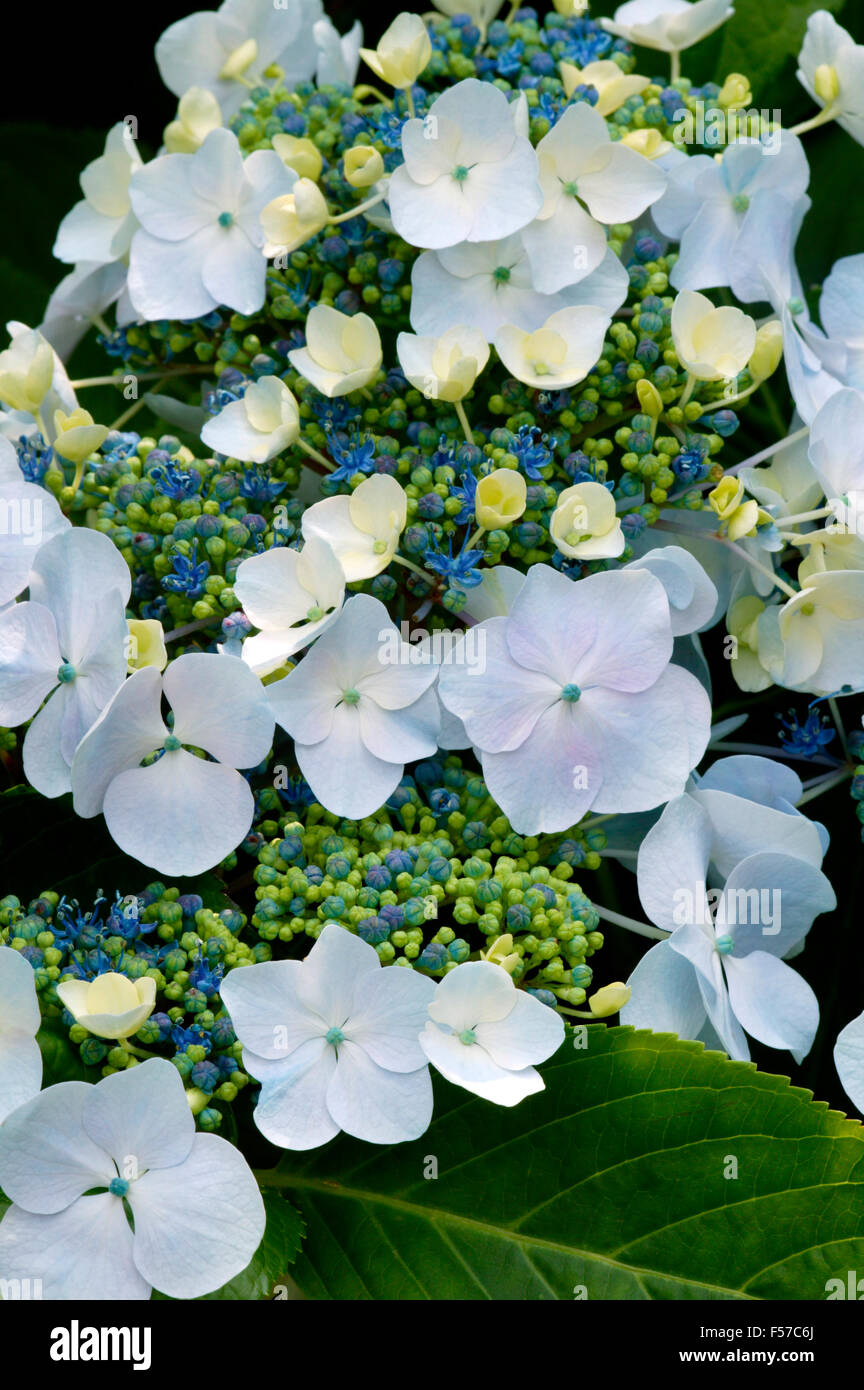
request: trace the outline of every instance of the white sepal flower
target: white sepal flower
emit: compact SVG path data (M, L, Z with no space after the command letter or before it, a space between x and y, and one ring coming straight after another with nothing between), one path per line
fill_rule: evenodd
M662 585L649 572L626 570L596 574L575 582L546 565L533 565L506 618L492 618L481 624L485 637L485 665L480 675L459 664L458 654L440 669L439 690L443 704L463 722L480 757L489 791L519 833L555 832L576 823L591 807L600 812L647 811L680 792L708 743L711 705L697 678L670 663L673 643L668 602Z
M522 235L531 265L535 288L544 293L555 293L579 281L599 267L607 252L606 225L627 222L638 216L662 195L668 183L663 169L620 143L613 143L604 118L585 101L568 106L560 118L536 148L544 203Z
M391 795L401 779L405 763L432 756L438 747L439 711L433 687L438 670L433 662L414 663L412 649L403 642L383 603L362 593L347 601L336 620L285 678L266 687L276 721L294 738L297 763L317 798L331 812L354 819L371 814Z
M307 539L302 551L280 545L244 560L238 567L234 583L234 589L246 615L259 632L243 641L243 659L260 677L279 668L289 657L312 641L336 620L344 599L345 575L331 547L314 534Z
M40 1279L45 1298L57 1300L148 1300L154 1287L174 1299L194 1299L216 1290L247 1267L265 1231L265 1208L255 1179L239 1149L217 1135L197 1132L179 1073L166 1059L153 1058L92 1085L74 1081L53 1085L11 1115L0 1129L0 1183L12 1203L0 1223L0 1277ZM133 1213L134 1231L126 1217L125 1202Z
M397 15L383 35L375 49L361 48L359 52L360 56L377 77L398 90L408 89L417 81L432 56L432 45L430 36L425 24L419 15L409 12L402 12Z
M711 33L735 13L727 0L673 0L628 0L617 8L612 19L600 18L600 24L608 31L634 44L665 52L676 53L685 50Z
M265 206L279 196L290 192L297 178L273 150L255 151L244 160L236 135L220 127L212 131L194 154L165 154L136 171L130 183L130 202L141 226L132 238L128 286L135 310L148 320L201 317L223 304L242 314L253 314L264 304L266 265L260 215Z
M671 317L671 330L676 353L683 367L700 381L714 381L735 378L744 368L752 355L756 341L755 321L739 309L729 306L715 307L707 297L690 290L682 290L674 301Z
M54 496L39 485L27 482L21 472L16 451L8 439L0 438L0 513L6 520L6 524L0 527L0 609L12 601L27 587L28 579L40 547L54 537L70 529L71 524L61 511Z
M745 1031L765 1045L791 1051L798 1063L809 1052L818 1024L818 1004L812 989L781 958L804 941L815 916L837 905L826 877L810 864L784 853L756 851L735 865L721 889L714 890L714 914L705 888L714 832L707 811L686 794L671 800L640 846L637 865L639 895L648 918L671 935L647 952L627 982L632 990L631 1000L621 1011L621 1023L701 1040L709 1047L720 1047L736 1060L750 1059Z
M700 632L713 625L718 599L717 589L697 559L680 546L669 545L652 549L630 563L628 569L646 569L658 579L665 589L670 609L672 632L674 637Z
M222 986L222 996L243 1049L244 1066L263 1085L253 1117L263 1136L282 1148L301 1150L315 1148L344 1131L369 1143L392 1144L418 1138L428 1127L432 1115L433 1095L426 1059L418 1041L436 986L429 978L409 969L383 968L375 949L336 922L326 923L310 953L302 961L276 960L229 973Z
M554 1054L564 1040L564 1024L558 1012L516 987L508 972L490 961L467 962L442 978L428 1007L430 1019L420 1037L420 1045L429 1061L448 1081L497 1104L512 1107L528 1096L544 1089L544 1081L534 1066Z
M285 71L285 86L290 91L297 82L309 80L315 72L318 53L313 27L322 15L321 0L280 0L278 6L271 0L225 0L218 10L194 13L170 25L159 38L154 55L164 84L178 97L194 86L204 87L215 95L227 120L234 115L248 94L248 88L240 79L250 80L275 63Z
M551 315L541 327L530 333L512 324L502 325L495 334L494 345L503 364L513 377L537 390L556 391L571 387L584 379L602 354L603 345L611 320L603 310L591 305L561 309Z
M310 310L305 323L306 347L289 351L288 357L295 370L319 391L329 398L345 395L369 385L375 379L384 359L379 332L374 320L364 313L346 315L329 306L317 305Z
M262 464L282 453L296 441L300 432L299 406L292 392L278 376L268 375L248 385L244 394L239 400L228 403L201 431L202 443L226 457L232 457L244 462Z
M86 166L79 179L84 196L64 218L59 228L52 254L66 263L90 262L102 264L126 259L137 223L130 201L130 180L135 171L143 166L136 144L126 122L118 122L108 133L103 154Z
M116 315L118 324L125 324L133 315L125 294L127 267L124 261L106 262L83 261L79 263L59 282L48 301L42 322L37 330L51 345L63 360L67 359L98 316L113 304L117 304Z
M776 618L777 645L759 645L759 657L777 685L825 696L848 684L854 688L864 685L864 570L828 570L808 574L805 586L778 609L768 609L759 622L761 636L769 618Z
M467 319L490 343L503 325L510 324L530 332L540 328L553 313L565 308L593 304L609 316L625 301L628 285L627 272L610 248L596 270L576 284L570 285L556 294L543 294L536 288L522 235L514 235L501 241L462 245L438 252L428 251L418 257L412 270L411 324L417 333L438 336Z
M29 600L8 608L0 617L0 723L13 728L35 715L25 735L22 760L28 781L45 796L57 797L70 789L70 768L77 746L125 678L127 626L125 612L132 582L127 564L108 538L93 530L75 527L62 531L38 550L29 579Z
M327 15L313 23L313 32L317 53L315 78L317 86L344 84L352 87L356 81L360 58L360 50L363 39L363 27L358 19L347 34L341 35Z
M450 402L461 401L468 393L488 362L489 346L481 332L460 324L450 329L439 337L399 333L397 340L397 353L402 370L407 380L428 398Z
M630 97L643 91L650 83L650 78L636 74L625 74L617 63L610 59L589 62L583 69L564 60L560 64L560 73L566 97L570 98L578 86L591 86L598 92L598 99L594 109L603 117L613 114Z
M741 253L740 248L751 244L746 234L762 200L772 199L778 190L788 201L788 216L795 201L805 194L809 181L809 165L800 139L789 131L773 131L770 143L744 137L728 145L719 160L707 155L695 155L670 167L668 191L652 206L651 216L662 234L680 242L680 251L669 280L676 289L698 290L730 286Z
M12 1112L38 1094L42 1080L42 1058L36 1036L41 1024L41 1015L34 981L33 968L28 960L16 950L0 944L0 1127Z
M75 812L89 818L102 812L112 837L124 852L169 876L204 872L229 854L247 834L254 814L254 799L247 782L237 769L257 767L271 746L274 724L262 685L246 664L232 656L195 652L176 658L161 675L153 666L135 671L123 684L76 752L71 773ZM161 705L163 694L172 708L175 720L170 732L162 720ZM197 756L186 747L202 749L212 760ZM142 761L158 751L161 756L144 767Z
M470 78L456 84L434 100L423 119L409 119L402 128L403 162L391 176L389 188L390 214L397 233L412 246L436 249L453 247L462 242L482 242L511 235L527 225L540 210L542 197L537 175L537 158L529 140L518 134L507 98L494 85Z
M799 58L798 79L816 102L827 111L833 111L838 124L860 144L864 144L864 45L856 44L851 35L824 9L810 15Z
M801 780L793 770L773 760L751 755L732 755L717 760L703 775L694 774L687 792L708 815L711 826L710 859L712 870L727 878L740 861L752 855L756 846L760 852L775 852L797 858L816 868L820 867L828 845L828 833L819 823L811 821L795 807L803 792Z
M373 577L387 568L394 556L407 520L407 495L396 479L387 474L374 474L359 484L350 496L340 495L323 499L305 510L302 520L302 534L306 540L316 537L328 544L336 556L349 583Z
M831 396L821 407L812 421L807 453L815 475L830 505L835 505L835 520L842 521L846 503L860 513L864 508L864 396L854 389L842 388Z

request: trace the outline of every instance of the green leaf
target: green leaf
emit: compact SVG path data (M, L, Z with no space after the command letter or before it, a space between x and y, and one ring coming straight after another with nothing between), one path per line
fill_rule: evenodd
M58 1020L43 1020L37 1038L43 1061L43 1072L42 1089L61 1082L74 1081L93 1082L93 1072L85 1067L78 1051L69 1040L67 1032Z
M248 1267L219 1289L196 1301L268 1301L296 1258L303 1239L304 1221L298 1211L279 1193L270 1191L263 1194L266 1216L266 1229L260 1245ZM175 1301L154 1290L152 1297L153 1301Z
M292 1277L308 1297L340 1299L554 1299L649 1300L825 1298L825 1280L864 1266L864 1129L781 1078L665 1035L592 1025L583 1034L584 1050L570 1038L543 1070L547 1090L508 1111L436 1080L436 1113L429 1131L416 1142L381 1149L343 1137L314 1154L287 1154L269 1180L290 1194L307 1221L307 1238ZM438 1177L424 1177L435 1159Z

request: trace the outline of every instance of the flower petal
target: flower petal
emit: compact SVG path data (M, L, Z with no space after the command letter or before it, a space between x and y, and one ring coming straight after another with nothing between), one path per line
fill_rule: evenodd
M129 1179L152 1169L170 1168L182 1163L189 1155L195 1134L195 1122L187 1102L184 1086L177 1069L167 1060L154 1057L137 1066L105 1078L89 1090L83 1109L82 1124L91 1140L114 1159L121 1177Z
M376 1064L363 1048L347 1039L336 1048L338 1056L337 1065L327 1090L327 1107L334 1121L347 1133L367 1142L383 1144L406 1142L423 1134L431 1122L433 1106L431 1079L423 1058L421 1068L407 1072L385 1070Z
M220 762L234 768L253 768L266 757L273 739L274 719L261 682L240 658L194 651L178 658L164 671L164 692L175 714L173 734L182 742L203 748Z
M121 1201L109 1193L81 1197L55 1215L35 1215L13 1204L0 1222L0 1268L4 1279L22 1279L32 1291L34 1279L42 1282L40 1297L59 1301L144 1301L150 1299L151 1289L132 1261L133 1236Z
M50 1087L10 1114L0 1128L0 1187L13 1202L29 1211L44 1214L60 1212L89 1189L108 1185L116 1175L115 1167L107 1153L91 1141L83 1126L84 1107L93 1088L82 1082L64 1082Z

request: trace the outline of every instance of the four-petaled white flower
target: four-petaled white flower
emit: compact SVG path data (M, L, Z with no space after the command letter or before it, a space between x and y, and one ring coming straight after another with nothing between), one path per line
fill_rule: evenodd
M261 677L279 668L289 657L312 641L335 621L344 599L345 575L331 547L315 535L308 537L301 551L284 546L275 547L244 560L237 569L234 589L250 622L261 631L256 635L247 637L243 645L243 660Z
M14 949L0 944L0 1127L7 1117L39 1092L42 1080L42 1056L35 1036L42 1022L34 980L33 968L28 960Z
M742 1061L750 1058L744 1030L766 1046L790 1050L798 1063L809 1052L818 1024L818 1002L809 985L781 959L803 943L815 917L837 905L829 883L819 869L792 855L758 849L734 865L722 888L713 890L713 914L706 884L714 834L709 814L689 795L671 799L656 825L647 833L638 853L637 878L640 900L650 920L671 935L649 950L628 979L633 995L621 1012L621 1023L700 1040Z
M500 328L508 324L530 332L540 328L555 312L568 307L594 305L610 315L625 302L629 279L618 257L609 249L597 269L576 284L570 285L556 294L541 294L534 282L523 236L516 234L501 241L462 245L438 252L429 251L416 258L412 272L411 324L417 333L438 336L466 320L490 342Z
M565 389L583 380L601 356L605 337L612 321L603 310L591 304L558 310L550 316L542 326L530 333L512 324L502 325L495 334L494 345L503 364L513 377L537 390L554 391Z
M690 47L715 30L735 13L727 0L653 0L628 0L618 8L611 19L601 17L600 24L610 32L634 44L670 53L678 53Z
M327 15L313 23L313 32L317 53L315 80L319 88L326 85L343 84L354 86L360 61L360 50L363 40L363 27L358 19L347 34L341 35Z
M261 309L265 296L266 261L260 215L266 205L292 188L297 178L273 150L256 151L244 159L236 135L224 128L212 130L195 154L165 154L134 172L130 185L131 204L140 224L132 239L128 287L135 310L148 320L200 317L223 305L247 315Z
M300 431L299 406L292 392L278 376L268 375L248 385L244 394L239 400L230 402L201 430L201 439L205 445L225 456L252 463L265 463L287 449L298 438Z
M190 652L171 662L162 675L153 667L140 668L127 679L78 748L71 768L75 812L86 818L104 814L107 827L121 850L167 875L186 875L205 871L229 854L248 833L254 813L254 799L248 784L237 769L256 767L269 751L275 726L260 681L242 661L232 656ZM172 708L175 722L169 731L160 715L163 694ZM213 761L187 751L187 747L203 750ZM157 760L141 764L157 752Z
M730 286L741 246L750 244L747 238L740 241L762 200L771 199L780 190L792 203L805 194L809 181L809 168L801 141L789 131L772 132L771 142L740 138L727 146L719 160L707 155L694 155L670 167L668 191L652 206L651 215L661 233L681 243L678 257L670 275L670 284L679 289L700 290Z
M127 663L126 641L128 634L125 610L132 584L128 565L107 537L96 531L75 527L62 531L38 550L29 578L29 599L0 613L0 720L6 727L15 727L35 715L24 739L23 764L28 781L45 796L57 797L70 789L70 767L78 744L125 679Z
M543 205L535 152L528 139L517 133L512 111L504 94L491 84L471 78L459 82L434 100L423 119L409 119L402 128L403 164L394 171L389 183L389 205L394 228L412 246L436 249L452 247L463 241L481 242L511 235L527 225Z
M164 84L179 98L193 85L208 89L216 97L226 119L234 115L248 94L248 83L274 63L283 69L286 89L314 76L319 55L313 28L322 16L322 0L260 0L225 0L218 10L194 13L178 21L165 30L156 44L155 57Z
M832 112L839 125L860 144L864 144L864 45L858 44L826 9L810 15L799 59L797 77L813 99L828 113Z
M294 738L297 763L316 796L328 811L354 819L371 814L393 793L403 774L404 764L434 755L437 745L440 712L433 687L438 669L433 662L415 664L413 649L403 641L384 604L362 593L350 599L330 626L286 677L266 687L276 721Z
M40 547L49 540L70 528L70 523L61 511L56 499L44 488L26 481L21 471L15 449L7 439L0 437L0 507L7 523L0 529L0 609L12 601L27 587L28 579Z
M425 1056L447 1080L485 1099L509 1108L544 1088L544 1081L534 1067L557 1051L564 1038L564 1024L558 1012L516 987L507 971L489 961L467 962L442 978L428 1007L430 1019L419 1039Z
M373 577L387 568L396 552L407 518L407 495L396 479L387 474L374 474L360 484L350 496L340 495L323 499L307 508L302 519L302 534L306 540L317 538L327 543L335 554L349 583Z
M672 633L676 637L698 632L713 625L717 615L718 592L696 557L678 545L667 545L650 550L630 563L629 569L646 569L660 581L664 588L669 603Z
M329 306L317 305L310 310L305 323L306 347L289 351L288 357L295 370L328 398L343 396L367 386L375 379L384 359L379 332L374 320L364 313L346 315Z
M662 584L645 570L600 573L575 581L546 565L532 566L506 618L492 618L480 625L485 637L485 664L480 674L459 663L458 652L440 671L439 691L443 704L462 721L479 755L489 791L519 833L557 832L575 823L591 808L603 813L648 810L682 791L688 775L704 752L710 732L710 702L698 679L670 662L673 643L668 602Z
M263 1085L253 1117L258 1128L274 1145L303 1151L325 1143L343 1131L368 1142L386 1144L416 1139L429 1127L434 1099L426 1059L418 1040L436 984L412 969L383 968L375 949L337 923L327 923L304 961L279 960L232 971L222 985L222 997L243 1050L244 1067Z
M666 186L666 174L658 165L620 143L612 141L604 118L585 101L567 107L563 114L537 147L543 202L533 222L522 232L536 288L544 293L555 293L581 280L600 266L607 252L606 225L629 222L662 196Z
M197 1133L179 1072L165 1059L153 1058L92 1085L76 1081L53 1085L13 1113L0 1128L0 1183L12 1203L0 1223L0 1277L40 1279L45 1298L59 1300L148 1300L154 1287L174 1299L195 1299L215 1290L246 1268L265 1233L265 1209L255 1178L238 1148L214 1134ZM127 1204L134 1221L134 1231L127 1217Z
M615 499L606 487L595 481L586 481L565 489L560 493L549 523L550 536L558 551L569 559L592 560L619 557L624 550L626 542L616 509Z

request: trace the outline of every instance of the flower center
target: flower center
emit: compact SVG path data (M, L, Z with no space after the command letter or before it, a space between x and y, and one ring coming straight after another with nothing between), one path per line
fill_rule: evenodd
M493 273L493 279L498 283L507 283L511 277L511 268L501 265L496 268Z
M219 225L224 228L229 228L233 225L234 217L230 211L223 211L218 218Z
M463 182L468 178L469 170L465 165L458 165L453 169L452 174L453 179L459 183Z
M732 207L735 212L746 212L750 205L750 200L748 196L743 194L738 194L732 198Z
M580 698L582 691L576 684L569 683L562 688L561 697L563 701L576 703Z
M311 622L318 622L324 615L323 610L317 606L312 606L307 612L307 620Z
M567 196L574 198L578 198L578 187L577 183L574 179L563 184L563 193Z
M801 605L799 611L804 616L811 616L815 610L815 605L811 602L808 601Z
M127 1195L129 1188L129 1182L121 1178L117 1177L110 1182L108 1190L113 1195L122 1198Z
M343 699L344 703L353 706L359 702L360 696L359 692L353 687L343 692Z
M166 738L163 746L166 752L171 752L179 750L182 746L180 739L170 733Z
M76 671L73 665L65 661L58 669L57 676L58 680L62 683L71 683L76 677Z
M459 1041L465 1045L471 1045L476 1043L476 1036L474 1030L469 1028L464 1030L458 1035Z
M335 1046L345 1041L344 1034L339 1027L331 1027L327 1032L325 1036L325 1041L329 1044Z
M791 315L797 316L804 312L806 306L798 296L789 299L787 306Z
M731 955L734 949L734 941L732 937L728 935L722 935L716 939L715 945L718 952L722 955Z

